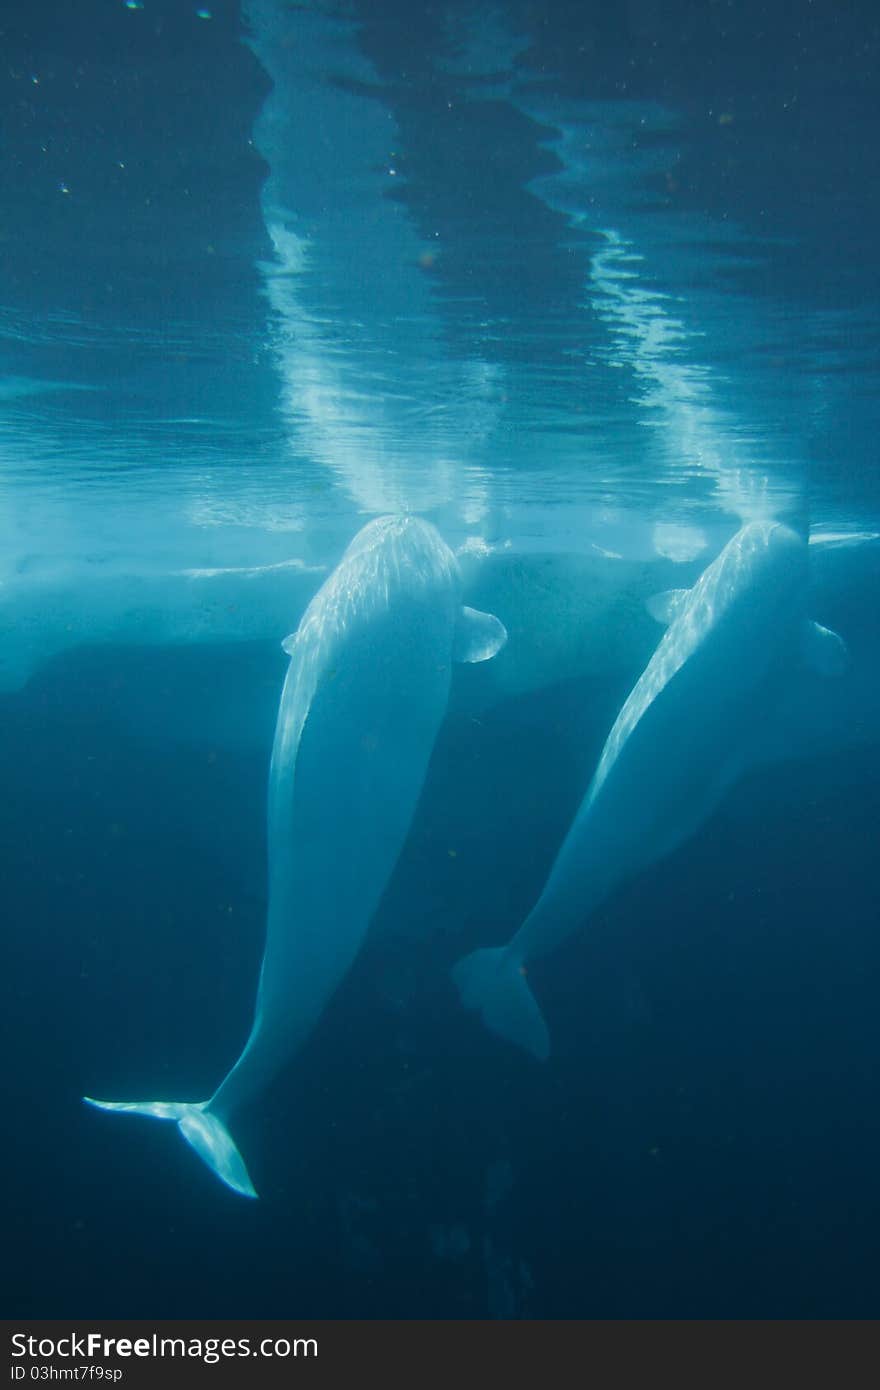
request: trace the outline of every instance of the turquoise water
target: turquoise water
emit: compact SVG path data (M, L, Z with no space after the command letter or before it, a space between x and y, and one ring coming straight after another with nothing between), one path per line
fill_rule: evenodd
M0 757L3 766L7 1227L22 1256L4 1305L38 1315L875 1316L877 869L878 638L876 28L868 6L579 5L393 5L101 3L4 8L0 321ZM237 1203L166 1128L87 1112L80 1096L206 1095L235 1058L248 1030L265 931L266 772L286 660L279 647L366 520L400 510L429 518L459 559L466 603L499 614L510 640L494 662L458 670L406 843L359 957L302 1052L235 1124L262 1199ZM457 1005L448 970L465 951L507 940L536 900L618 712L660 635L644 606L654 592L691 585L743 522L773 518L810 532L810 616L846 638L851 667L820 696L806 683L790 706L791 746L740 778L691 841L623 886L580 935L533 968L555 1050L539 1065L492 1038Z

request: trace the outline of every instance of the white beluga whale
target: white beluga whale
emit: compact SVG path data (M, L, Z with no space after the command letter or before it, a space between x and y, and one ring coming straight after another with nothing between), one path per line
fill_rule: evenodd
M269 776L268 813L269 894L266 939L252 1030L243 1051L210 1099L202 1101L87 1102L98 1107L174 1120L186 1140L225 1184L247 1197L257 1194L227 1125L231 1113L253 1100L302 1044L356 956L406 837L448 698L452 661L481 662L496 654L507 638L499 619L462 605L460 571L455 557L432 525L418 518L388 516L371 521L354 538L337 567L309 605L295 634L283 644L291 659L280 702Z
M807 542L779 522L745 524L690 589L659 596L651 605L655 617L670 624L611 729L592 780L534 908L506 947L478 950L458 963L453 973L464 1006L479 1011L488 1028L542 1059L550 1053L547 1027L526 979L527 964L579 929L622 882L674 850L699 828L765 737L765 724L799 662L830 675L839 673L847 661L840 637L806 618Z

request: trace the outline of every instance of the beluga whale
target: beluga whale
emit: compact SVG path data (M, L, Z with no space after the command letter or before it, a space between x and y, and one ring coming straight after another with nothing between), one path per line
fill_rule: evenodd
M846 666L846 648L838 635L806 618L808 542L779 521L745 523L689 590L670 591L648 602L653 616L669 626L613 724L590 784L561 847L537 903L506 946L478 950L455 965L453 976L464 1006L478 1012L489 1029L542 1060L550 1054L548 1029L526 978L528 964L583 927L620 884L674 850L696 832L759 748L764 755L768 719L801 663L828 675L839 674Z
M265 947L251 1032L238 1059L208 1100L111 1102L85 1097L90 1106L172 1120L191 1147L229 1188L247 1197L258 1196L228 1126L230 1115L254 1100L305 1041L356 956L403 845L422 788L436 736L447 707L453 661L478 662L491 658L506 642L506 629L496 617L461 605L459 563L432 524L412 516L386 516L370 521L353 539L337 567L309 604L295 633L282 644L290 659L280 703L270 766L268 796L268 908Z

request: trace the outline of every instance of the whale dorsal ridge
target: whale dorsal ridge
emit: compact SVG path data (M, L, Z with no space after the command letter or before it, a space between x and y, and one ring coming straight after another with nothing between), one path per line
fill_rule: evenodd
M460 610L453 640L453 660L464 663L473 663L485 661L495 656L507 641L507 630L498 618L493 615L465 606Z

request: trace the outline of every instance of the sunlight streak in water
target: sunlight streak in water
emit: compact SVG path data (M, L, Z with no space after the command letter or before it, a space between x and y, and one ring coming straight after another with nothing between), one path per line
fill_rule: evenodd
M452 505L465 524L479 523L488 505L480 462L495 425L503 389L500 367L483 360L454 360L446 351L424 270L425 248L400 201L389 196L391 178L403 183L396 164L399 138L391 112L381 103L377 75L357 48L355 24L319 7L286 14L260 0L250 0L251 47L274 83L255 127L255 141L271 167L262 195L265 224L274 250L274 259L261 265L265 293L273 312L272 333L281 384L281 408L293 448L324 465L361 512L432 511Z
M616 231L604 230L605 248L593 256L590 277L597 294L596 308L614 332L618 347L618 361L631 367L641 386L637 404L650 413L646 422L665 431L664 446L682 466L709 472L717 481L720 506L743 520L763 520L775 514L768 475L754 472L738 454L730 423L714 403L712 370L684 358L682 351L689 336L682 321L667 311L670 296L640 284L637 271L644 258Z

